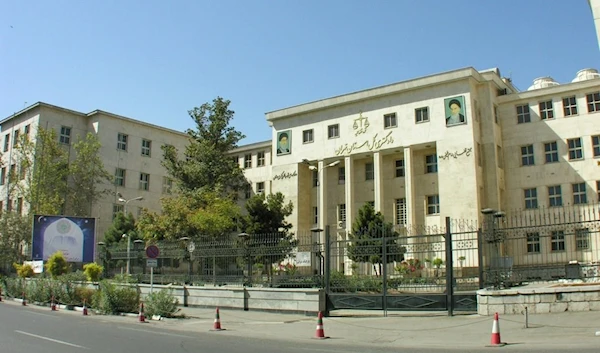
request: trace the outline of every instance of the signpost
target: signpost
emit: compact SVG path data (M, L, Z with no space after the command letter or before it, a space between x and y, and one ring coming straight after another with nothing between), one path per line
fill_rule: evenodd
M155 245L151 245L146 248L146 254L148 258L147 261L147 267L150 267L150 283L151 287L150 291L152 294L153 290L153 270L158 264L157 256L158 257L160 253L159 248Z

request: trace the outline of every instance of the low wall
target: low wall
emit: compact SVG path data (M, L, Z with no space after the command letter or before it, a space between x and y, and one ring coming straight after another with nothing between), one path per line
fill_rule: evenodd
M500 290L491 290L485 289L477 291L478 305L478 314L487 316L495 313L504 314L520 314L527 308L528 312L540 314L545 313L552 313L570 311L580 312L581 311L600 311L600 284L594 284L577 285L561 284L555 284L545 287L516 289Z
M164 285L153 285L154 291L166 288L172 289L174 294L178 299L181 305L187 306L206 307L235 308L246 310L270 311L312 315L325 310L325 292L321 289L300 289L227 287L199 287ZM150 285L144 284L137 284L143 298L150 292Z

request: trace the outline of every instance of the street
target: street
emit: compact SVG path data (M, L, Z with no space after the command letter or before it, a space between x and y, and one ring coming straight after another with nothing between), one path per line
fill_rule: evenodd
M115 353L144 352L150 353L217 352L246 353L250 352L273 353L340 352L360 353L365 352L396 352L400 349L404 352L429 353L454 351L467 353L472 352L489 352L492 348L463 349L459 347L433 348L406 348L395 346L361 345L346 343L340 337L326 340L316 340L311 338L287 340L284 336L274 340L270 335L268 339L257 337L238 336L236 330L191 332L183 330L168 329L162 322L139 323L136 318L112 316L82 316L81 312L63 311L53 312L48 308L29 306L24 307L14 303L2 302L0 306L0 324L3 328L0 332L0 352L5 353L27 352L34 353L107 352ZM563 352L564 348L555 350L521 345L517 343L500 348L512 352ZM598 350L578 347L580 353L594 352ZM416 342L411 342L408 346L414 346Z

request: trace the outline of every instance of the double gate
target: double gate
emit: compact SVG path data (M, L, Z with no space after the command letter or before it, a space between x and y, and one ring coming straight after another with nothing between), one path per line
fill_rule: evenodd
M453 223L447 218L445 229L435 229L420 235L401 235L389 229L366 230L355 237L348 239L331 231L331 227L327 227L325 237L325 255L324 282L327 295L327 310L351 309L358 310L409 311L447 311L450 315L455 311L477 311L476 291L480 288L482 273L479 266L481 262L480 248L480 232L469 224Z

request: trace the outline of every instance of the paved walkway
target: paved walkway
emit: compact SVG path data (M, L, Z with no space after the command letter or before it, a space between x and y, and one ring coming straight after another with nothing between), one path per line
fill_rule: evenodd
M483 347L490 344L493 318L476 315L457 315L449 318L446 313L417 313L413 312L389 313L388 317L383 317L382 312L348 311L340 312L324 319L325 335L331 337L327 344L343 343L357 345L373 345L407 347ZM579 347L597 347L600 343L600 337L596 337L596 331L600 331L600 312L567 312L558 314L543 314L529 315L527 328L525 328L525 315L501 315L499 321L502 341L509 345L527 346L527 349L538 349L563 347L570 350ZM228 331L227 334L264 338L280 339L286 341L304 341L315 337L317 318L299 315L237 310L233 309L220 309L221 326ZM165 320L160 322L166 326L173 329L188 331L208 331L212 328L215 317L215 309L190 308L182 308L182 313L191 317L184 320ZM355 316L347 316L351 312Z

